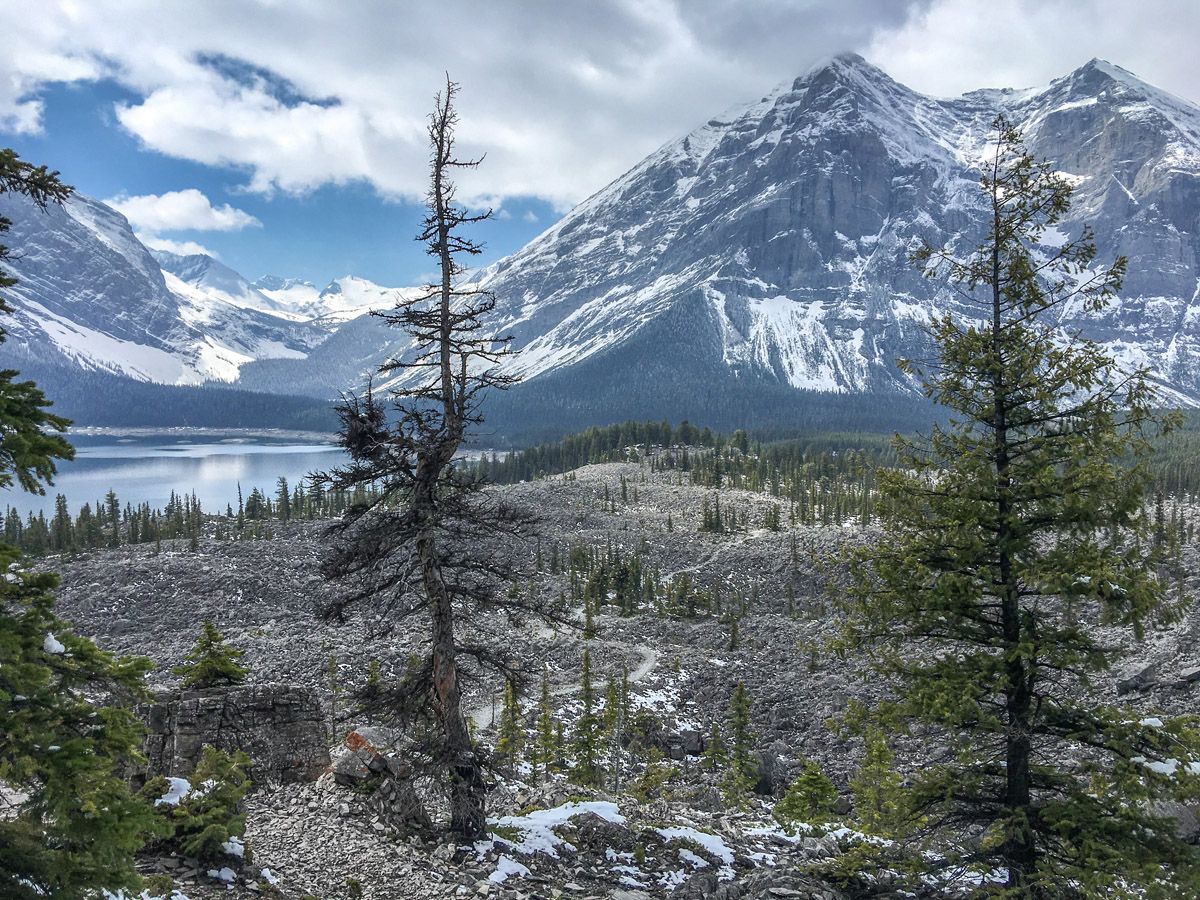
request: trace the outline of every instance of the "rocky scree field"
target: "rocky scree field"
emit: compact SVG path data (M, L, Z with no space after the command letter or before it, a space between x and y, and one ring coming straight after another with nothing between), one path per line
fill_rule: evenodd
M845 895L811 871L839 851L839 833L786 835L770 819L770 806L810 758L818 763L840 790L839 811L852 818L847 785L862 756L862 743L829 726L853 698L872 704L884 689L857 664L816 650L838 628L829 597L836 588L841 550L872 537L872 531L855 526L789 527L785 500L780 531L760 527L776 499L766 494L722 488L719 503L745 525L733 533L700 532L703 510L718 492L689 484L679 471L657 471L644 460L587 466L567 474L498 489L539 512L539 533L510 548L527 562L541 553L542 575L524 589L571 597L566 561L573 547L637 558L662 586L682 580L723 597L723 614L671 615L643 609L629 616L610 603L594 611L594 636L585 640L582 610L570 608L579 628L558 628L496 616L463 624L467 636L503 650L524 675L519 685L528 741L533 738L541 672L549 674L554 715L569 729L580 711L580 669L584 647L589 647L596 695L602 699L607 679L628 675L630 709L659 778L644 778L647 764L606 748L604 762L623 761L598 787L580 787L559 774L545 781L524 764L499 771L489 802L492 839L471 846L394 832L359 792L338 784L329 772L310 785L258 783L248 800L247 842L253 849L254 871L269 867L286 897L717 897L839 897ZM420 621L392 623L364 610L343 625L321 620L315 610L338 589L319 576L328 521L273 523L270 539L216 540L216 518L198 548L138 546L50 558L44 564L62 574L59 613L109 651L147 655L156 661L153 688L175 688L170 670L192 646L202 619L213 618L230 643L245 650L251 683L291 682L320 690L331 718L334 759L347 752L342 740L351 729L370 724L354 713L346 695L365 684L374 662L384 677L401 673L410 654L424 647ZM1200 683L1200 612L1192 608L1182 621L1135 644L1126 633L1109 635L1128 648L1127 659L1111 682L1094 685L1096 701L1128 701L1148 715L1194 712ZM745 803L731 806L702 757L713 724L726 729L732 693L739 682L748 692L759 777ZM467 706L478 737L494 746L502 692L499 676L469 671ZM264 883L212 886L201 880L181 885L190 897L256 892ZM925 752L918 740L894 745L902 771L922 764ZM1196 550L1184 547L1184 571L1196 573ZM735 641L727 611L741 609Z

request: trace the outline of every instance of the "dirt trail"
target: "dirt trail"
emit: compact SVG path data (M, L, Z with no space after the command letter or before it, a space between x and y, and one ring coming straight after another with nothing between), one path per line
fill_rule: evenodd
M660 658L657 650L645 644L594 639L587 643L593 651L597 648L609 648L621 651L633 650L639 654L641 658L638 664L629 673L630 684L636 683L646 678L657 667ZM492 726L493 710L498 716L500 708L501 689L496 687L494 697L489 696L468 708L467 717L477 735ZM551 687L551 696L556 699L571 696L579 690L579 684L572 682ZM563 640L562 636L543 625L538 636L549 640Z

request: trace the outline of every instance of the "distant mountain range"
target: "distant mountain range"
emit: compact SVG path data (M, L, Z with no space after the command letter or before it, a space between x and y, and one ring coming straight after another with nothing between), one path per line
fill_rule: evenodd
M1078 235L1085 222L1095 227L1102 261L1126 254L1130 267L1120 298L1100 314L1064 308L1060 323L1100 339L1127 364L1147 363L1172 401L1200 405L1200 110L1099 59L1037 90L980 90L949 100L913 92L856 55L843 55L668 144L580 205L523 249L475 276L498 295L497 329L513 334L518 353L509 365L526 380L492 407L501 429L532 425L547 431L622 418L689 418L717 426L886 425L916 409L915 388L895 367L896 357L928 355L924 326L938 313L970 314L953 292L913 270L907 255L922 240L968 248L983 234L978 172L993 116L1003 111L1023 130L1035 154L1050 159L1077 187L1070 219L1045 239L1049 245ZM313 284L268 276L252 283L211 257L153 254L137 242L123 217L102 204L79 196L44 215L7 196L0 207L14 222L10 244L22 252L14 298L19 309L7 350L75 369L102 370L141 381L222 386L327 399L361 383L384 358L406 352L406 340L364 312L391 305L414 288L388 288L347 276L319 291Z

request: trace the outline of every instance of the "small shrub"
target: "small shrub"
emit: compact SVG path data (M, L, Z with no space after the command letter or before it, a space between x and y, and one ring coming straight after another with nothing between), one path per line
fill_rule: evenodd
M201 761L190 779L191 790L174 805L156 804L156 809L167 818L172 833L163 844L185 856L205 862L228 861L229 856L224 848L233 838L242 839L246 821L242 809L242 801L251 784L245 770L251 766L250 758L240 751L230 754L205 745ZM165 779L154 779L144 789L147 799L162 797L167 783Z
M793 828L798 824L821 825L833 820L838 796L836 789L831 781L812 760L806 760L802 773L789 787L783 798L774 807L773 816L784 828Z
M197 642L185 657L186 662L176 667L172 671L183 678L183 687L188 688L206 688L225 685L235 685L244 682L249 671L237 662L246 652L227 645L211 620L206 619L203 623L202 630Z

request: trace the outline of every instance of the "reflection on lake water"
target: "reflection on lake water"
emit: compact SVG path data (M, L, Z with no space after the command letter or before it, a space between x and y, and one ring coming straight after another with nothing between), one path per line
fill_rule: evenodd
M24 515L30 511L53 512L55 494L64 494L73 514L86 502L94 504L112 488L123 504L147 502L156 509L165 506L171 493L195 493L205 511L216 513L231 503L236 509L238 484L246 496L256 487L273 497L278 476L286 477L291 487L311 472L328 469L345 460L341 450L332 444L314 443L294 443L257 439L222 440L172 436L117 438L110 436L72 435L70 439L76 448L76 460L60 464L58 476L43 498L15 490L0 491L0 506L14 506Z

